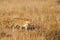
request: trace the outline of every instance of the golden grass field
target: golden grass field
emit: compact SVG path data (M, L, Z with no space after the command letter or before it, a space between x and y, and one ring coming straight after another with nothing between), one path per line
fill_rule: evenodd
M0 40L60 40L60 1L58 0L0 0ZM15 24L23 25L23 24L25 21L29 21L37 27L37 29L35 30L30 31L26 30L28 31L23 30L23 31L17 28L13 28L15 29L11 28L15 26L12 25Z

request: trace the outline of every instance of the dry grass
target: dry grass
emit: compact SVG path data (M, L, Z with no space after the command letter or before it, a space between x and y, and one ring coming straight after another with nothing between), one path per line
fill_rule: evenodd
M0 40L60 40L60 1L58 0L0 0ZM13 28L15 24L24 25L22 24L26 21L29 21L36 26L37 29L32 31L28 31L27 29L27 31L23 31L19 29L19 30L14 28L13 30Z

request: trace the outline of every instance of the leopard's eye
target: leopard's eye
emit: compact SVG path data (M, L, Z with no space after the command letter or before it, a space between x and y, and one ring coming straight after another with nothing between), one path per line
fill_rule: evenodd
M26 28L24 27L22 27L22 30Z

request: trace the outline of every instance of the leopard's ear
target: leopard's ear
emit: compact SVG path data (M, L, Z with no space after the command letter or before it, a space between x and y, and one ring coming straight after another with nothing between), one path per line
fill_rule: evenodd
M20 28L20 25L16 25L15 28L18 29Z

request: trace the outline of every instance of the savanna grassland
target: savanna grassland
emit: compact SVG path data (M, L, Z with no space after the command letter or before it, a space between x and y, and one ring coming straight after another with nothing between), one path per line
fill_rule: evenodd
M60 40L60 0L0 0L0 40ZM37 28L35 30L31 30L29 31L27 30L28 31L23 30L20 30L19 27L15 27L14 25L18 24L22 26L23 25L25 21L29 21L33 24L35 24L33 25Z

